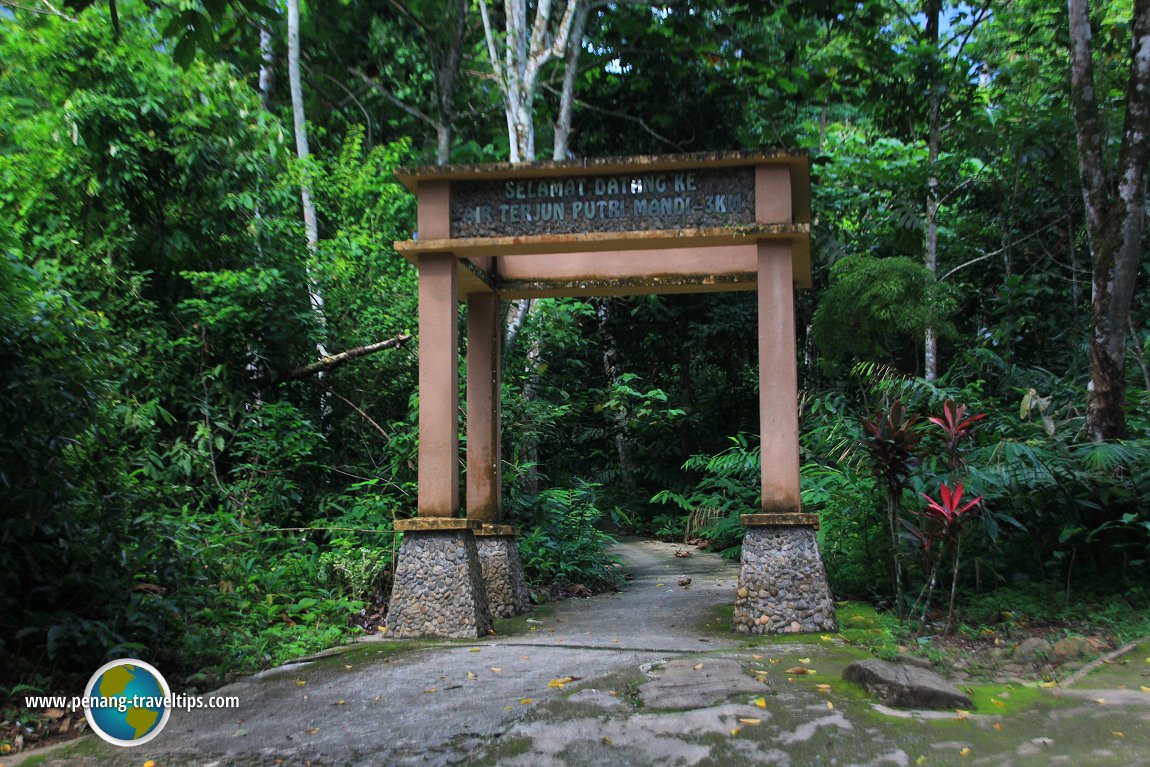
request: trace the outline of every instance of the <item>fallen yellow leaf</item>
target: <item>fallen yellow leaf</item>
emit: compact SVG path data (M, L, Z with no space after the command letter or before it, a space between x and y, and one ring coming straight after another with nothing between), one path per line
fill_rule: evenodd
M833 702L827 700L826 705L826 706L828 710L834 710L834 706Z
M489 670L495 673L501 673L502 669L501 667L490 667L490 669Z
M956 713L958 714L958 719L966 719L970 717L970 712L966 710L956 709Z
M340 706L345 705L346 701L341 699L332 703L332 705Z
M148 760L144 762L143 767L155 767L156 763L154 760Z
M298 686L302 686L306 684L305 680L296 679L298 680L295 680L295 685Z
M811 660L810 658L800 658L799 661L802 664L810 664Z
M752 654L751 657L756 660L762 660L764 656Z
M1000 707L1005 707L1005 703L999 700L992 698L990 701L993 706Z
M921 755L916 759L915 764L919 766L927 764L927 759L925 755Z
M993 729L997 730L1001 730L1003 728L1002 727L1001 723L997 722L996 722L992 724Z
M804 667L793 667L788 669L784 672L787 674L800 675L804 675L809 674L813 671Z
M573 681L572 677L565 677L561 678L553 679L547 684L549 688L561 689L567 684Z
M741 723L748 725L756 725L761 724L761 720L757 718L741 718L737 720Z
M317 727L310 727L306 729L306 733L310 735L317 734L321 729Z
M832 641L833 637L829 635L820 635L820 639L823 641Z
M819 683L821 684L816 684L816 688L823 692L828 692L831 688L831 684Z
M701 662L693 666L693 670L697 671L702 669L705 665Z
M1037 685L1042 688L1049 688L1054 687L1058 684L1056 681L1051 681L1047 682L1044 682Z
M477 647L472 647L474 648L470 648L469 652L474 653L476 653L481 652L481 648Z
M1106 701L1105 698L1099 698L1094 700L1096 701L1095 702L1100 705L1104 705Z
M602 739L602 743L609 746L613 744L613 743L612 739L608 736L604 736Z
M528 705L534 702L532 698L523 698L518 700L518 702L523 705Z
M960 756L964 756L965 757L971 755L972 751L970 747L963 747L959 752Z
M737 727L730 730L730 735L732 736L736 736L741 730L741 728Z
M656 586L659 587L663 587L666 585L663 583L657 583Z
M1144 686L1140 686L1139 690L1145 693L1150 693L1150 687Z
M769 658L769 663L774 664L780 663L782 659L776 658L771 658L770 660Z
M467 671L467 679L472 680L477 679L477 675L471 671Z
M757 707L765 709L766 707L766 700L762 697L757 697L753 702Z
M349 670L353 669L353 665L349 664L344 664L344 668L347 670Z
M423 692L429 694L437 692L437 688L428 688L423 690Z
M1123 738L1125 735L1125 733L1121 731L1113 731L1110 733L1116 737Z

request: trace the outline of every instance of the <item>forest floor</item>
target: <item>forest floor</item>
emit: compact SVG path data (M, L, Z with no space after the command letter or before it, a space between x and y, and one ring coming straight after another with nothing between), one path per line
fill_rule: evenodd
M1044 647L1024 663L1014 655L1018 644L983 642L968 651L960 645L945 646L931 658L975 700L971 711L915 712L889 710L839 675L848 662L870 655L853 638L882 630L871 614L846 607L840 613L842 634L747 638L728 631L738 566L704 551L677 558L675 544L629 540L618 549L630 585L621 592L543 606L532 615L497 623L498 635L473 642L366 640L315 659L266 671L213 693L240 697L240 709L175 712L160 737L140 747L120 750L90 736L9 762L7 767L125 765L279 766L364 765L722 765L743 762L782 765L1148 765L1150 760L1150 643L1125 648L1070 674L1068 665L1055 668ZM1052 669L1063 680L1051 686Z

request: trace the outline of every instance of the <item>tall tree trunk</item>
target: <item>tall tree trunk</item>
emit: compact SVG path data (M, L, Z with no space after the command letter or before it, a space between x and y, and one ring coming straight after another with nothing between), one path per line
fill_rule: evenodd
M932 276L937 277L938 263L938 215L939 203L937 170L941 139L940 118L941 96L941 85L936 79L929 84L930 94L928 120L928 168L924 254L926 266ZM925 333L924 346L924 377L929 381L936 380L938 371L938 349L935 328L928 326ZM925 9L926 21L926 39L931 44L936 55L940 55L938 49L941 0L927 0Z
M447 50L442 60L436 68L436 89L437 119L436 123L437 145L436 163L441 165L449 162L452 139L452 126L454 118L454 96L456 79L461 66L463 49L466 35L467 0L451 0L451 17L452 31Z
M582 42L590 9L590 6L584 5L576 13L567 48L563 82L560 100L559 115L555 125L553 152L553 160L563 160L568 158L575 87L579 71L579 61L582 50Z
M1087 396L1086 426L1089 439L1099 441L1122 438L1126 432L1124 408L1126 393L1126 342L1131 305L1141 258L1145 215L1145 191L1147 162L1150 157L1150 0L1135 0L1133 9L1132 48L1123 129L1115 173L1107 173L1103 148L1105 142L1094 80L1088 0L1069 0L1071 71L1071 93L1086 220L1092 259L1092 294L1090 352L1090 380Z
M299 0L288 0L288 70L297 157L301 162L300 192L303 211L308 252L307 285L310 306L321 331L321 338L317 343L317 351L320 358L328 356L322 334L326 326L323 297L312 271L310 262L315 256L319 244L317 216L309 182L308 163L310 155L303 99L300 66L300 31Z
M273 112L273 98L275 82L274 55L272 37L269 23L265 18L259 22L259 39L260 63L258 80L261 103L265 111Z

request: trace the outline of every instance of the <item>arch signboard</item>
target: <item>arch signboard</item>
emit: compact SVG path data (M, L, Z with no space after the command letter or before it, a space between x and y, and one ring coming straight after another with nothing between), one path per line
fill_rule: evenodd
M484 632L492 610L497 616L526 609L512 531L501 524L499 397L502 331L498 302L518 298L755 290L758 296L762 507L744 516L748 531L734 627L741 632L821 631L833 626L833 612L813 534L818 520L800 511L797 387L793 290L810 285L810 188L806 154L753 152L590 159L576 161L429 167L398 171L397 176L418 198L418 229L414 239L395 243L396 250L417 267L419 278L419 466L418 517L398 524L407 533L399 559L388 628L399 635L475 636ZM461 498L459 475L457 303L467 306L466 416L466 488ZM435 567L446 567L437 550L463 550L450 585L443 578L434 600L445 605L443 619L429 619L412 598ZM760 575L748 574L747 559L756 561ZM487 577L489 559L502 574ZM467 566L474 548L479 565Z

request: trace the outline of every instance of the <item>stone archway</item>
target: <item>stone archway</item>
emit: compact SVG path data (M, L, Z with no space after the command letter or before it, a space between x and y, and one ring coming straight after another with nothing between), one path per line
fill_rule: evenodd
M415 239L395 243L396 250L417 266L419 278L419 392L418 517L396 523L404 533L386 625L392 636L478 637L490 630L492 617L519 614L529 609L513 529L502 524L500 460L500 300L512 298L757 290L763 508L741 518L747 528L733 623L735 631L757 633L828 631L835 627L834 610L816 540L817 517L801 512L793 288L810 286L809 240L810 202L808 158L802 153L711 153L693 155L591 159L576 161L429 167L398 171L397 176L418 198L418 231ZM467 303L467 487L462 505L459 486L457 304Z

